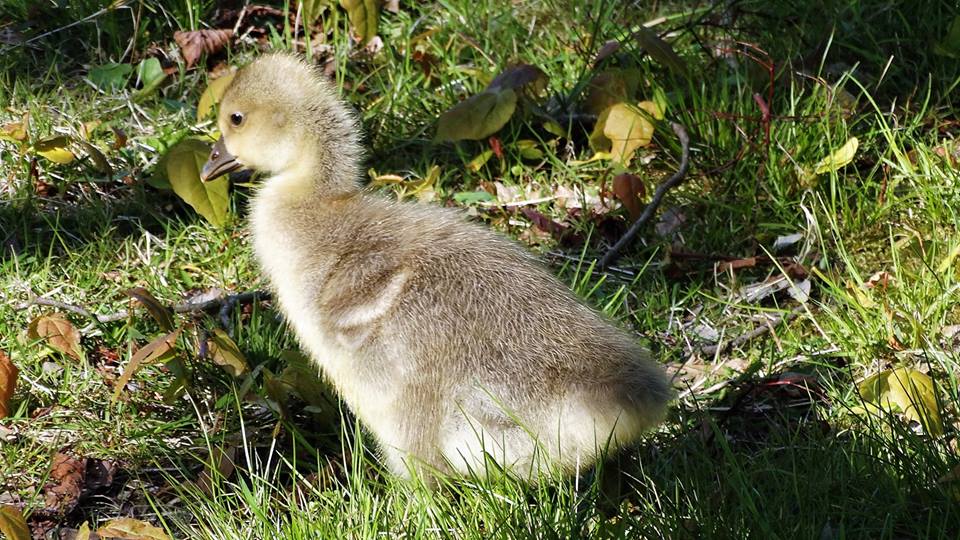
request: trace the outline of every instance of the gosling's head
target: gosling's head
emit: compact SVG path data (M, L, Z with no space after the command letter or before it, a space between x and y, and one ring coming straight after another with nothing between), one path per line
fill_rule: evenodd
M201 172L201 179L207 181L242 167L258 170L274 177L293 177L302 182L312 182L316 187L336 191L355 187L358 180L358 162L362 153L359 141L359 128L352 112L339 99L335 88L323 74L297 57L286 54L272 54L259 58L239 71L225 92L219 106L218 125L222 134Z

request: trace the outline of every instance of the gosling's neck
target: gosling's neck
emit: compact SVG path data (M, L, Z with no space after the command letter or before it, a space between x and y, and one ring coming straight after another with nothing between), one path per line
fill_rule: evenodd
M277 203L293 204L307 200L326 199L341 199L361 192L359 180L359 158L354 155L353 148L348 144L338 156L329 145L323 145L311 150L303 149L294 164L265 178L256 198L262 202L267 200Z

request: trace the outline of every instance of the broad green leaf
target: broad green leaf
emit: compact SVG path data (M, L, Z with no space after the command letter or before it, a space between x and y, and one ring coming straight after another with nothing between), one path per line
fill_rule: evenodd
M897 368L872 375L859 384L859 391L865 402L875 405L885 412L902 412L907 418L920 423L928 434L935 436L941 435L943 431L935 390L932 380L929 376L917 370L909 368Z
M156 339L138 350L131 358L115 385L112 401L116 400L134 374L144 365L159 361L168 361L176 355L176 342L183 328L179 328Z
M41 340L48 346L77 360L81 360L83 355L80 345L80 333L64 316L58 313L54 313L46 315L42 315L34 319L29 325L27 331L27 337L32 340Z
M10 540L33 540L28 526L20 510L13 506L4 505L0 507L0 532L5 539Z
M951 23L946 36L938 43L934 47L934 52L937 54L954 58L960 58L960 14L953 19Z
M376 35L377 35L380 5L380 0L340 0L341 7L346 10L355 35L360 43L364 44Z
M7 417L11 413L10 404L16 386L19 373L18 369L4 352L0 349L0 419Z
M511 89L486 90L461 102L440 116L435 141L481 140L501 129L509 120L516 108L517 100L517 93Z
M686 64L681 57L679 57L670 45L664 41L653 31L643 26L634 34L634 36L647 53L658 62L678 74L686 76L688 73Z
M69 148L72 141L68 136L58 136L44 139L35 143L33 147L34 152L48 160L60 164L67 164L71 162L75 159L75 155Z
M128 540L170 540L170 537L161 529L146 522L131 518L115 518L96 530L100 538L106 538Z
M539 147L538 141L527 139L522 139L515 142L515 145L520 153L522 158L532 160L539 160L544 158L544 152Z
M837 170L851 162L855 156L857 151L859 142L856 137L851 137L844 145L819 162L814 169L814 174L821 174Z
M135 299L145 307L150 315L153 317L163 331L170 332L174 330L173 311L157 299L147 290L141 287L135 287L123 292L128 296Z
M106 91L115 91L125 86L129 77L133 71L133 67L129 64L109 63L90 68L88 75L91 82L100 89Z
M247 360L234 341L230 338L228 334L221 329L217 328L213 332L208 341L208 347L210 356L215 363L223 367L226 372L235 377L239 377L248 372L249 368Z
M517 90L522 87L532 84L536 87L543 87L546 80L546 74L536 66L525 64L517 64L506 69L495 77L487 86L487 90L502 90L506 89Z
M150 95L156 91L166 78L167 74L163 70L161 63L157 58L148 58L140 62L137 69L137 76L142 86L134 95L134 99L141 99Z
M320 16L327 8L331 0L301 0L302 9L301 14L302 23L304 28L309 30Z
M201 182L199 173L210 152L210 146L205 142L195 139L185 139L169 150L165 158L165 167L168 179L175 193L211 223L217 226L222 226L226 223L229 207L228 195L229 179L224 176L210 182Z
M230 72L209 82L207 87L202 94L197 105L197 122L201 121L209 115L213 111L214 105L219 103L229 85L235 77L236 72Z

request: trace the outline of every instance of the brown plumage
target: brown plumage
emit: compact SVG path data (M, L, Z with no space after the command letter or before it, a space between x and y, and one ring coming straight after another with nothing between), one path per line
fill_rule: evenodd
M242 69L224 95L218 120L223 136L203 174L213 177L241 164L264 172L267 176L252 203L251 224L255 252L279 299L279 305L302 344L351 409L376 438L389 469L402 476L417 470L464 473L484 467L484 453L521 475L536 475L552 467L568 472L591 463L600 449L623 447L660 419L671 393L665 374L633 339L583 303L520 246L481 226L466 222L457 211L422 204L395 202L359 186L361 151L356 118L337 97L335 88L314 69L290 55L269 55Z

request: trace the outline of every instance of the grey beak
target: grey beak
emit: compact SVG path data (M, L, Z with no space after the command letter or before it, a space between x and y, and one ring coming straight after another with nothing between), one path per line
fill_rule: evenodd
M224 143L224 138L221 136L212 148L210 156L200 171L200 178L202 182L209 182L223 175L243 167L227 150Z

